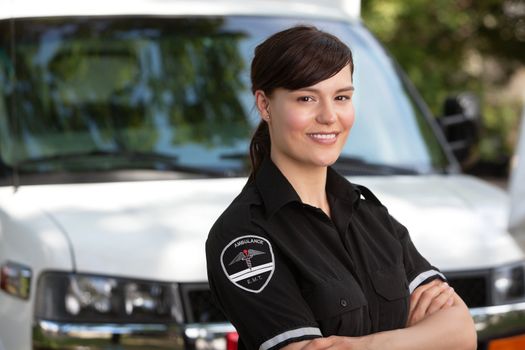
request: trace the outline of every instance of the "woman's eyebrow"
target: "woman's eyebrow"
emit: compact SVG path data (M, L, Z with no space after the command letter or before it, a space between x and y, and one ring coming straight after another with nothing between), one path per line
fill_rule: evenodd
M336 93L344 92L349 91L354 91L355 89L355 87L351 85L352 86L348 86L337 90Z
M344 87L337 90L334 92L338 93L350 91L354 91L355 89L355 87L351 85L350 86ZM318 93L321 91L318 89L312 88L306 87L308 88L303 88L296 90L299 91L306 91L311 92Z

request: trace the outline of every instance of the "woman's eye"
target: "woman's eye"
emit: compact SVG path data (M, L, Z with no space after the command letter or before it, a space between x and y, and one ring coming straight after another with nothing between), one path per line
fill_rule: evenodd
M302 96L297 99L301 102L311 102L315 100L310 96Z
M337 95L336 100L340 101L344 101L352 99L351 98L351 96L345 95L341 95L343 96L338 96Z

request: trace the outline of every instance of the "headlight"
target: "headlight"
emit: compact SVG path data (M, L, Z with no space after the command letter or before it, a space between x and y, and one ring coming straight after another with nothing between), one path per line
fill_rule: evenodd
M518 263L520 264L507 265L494 269L493 280L493 300L496 305L512 302L523 301L525 298L525 267L524 263Z
M39 277L35 311L35 317L39 319L62 321L91 322L118 322L137 323L160 322L182 322L182 307L177 284L134 280L104 276L55 272L46 272Z

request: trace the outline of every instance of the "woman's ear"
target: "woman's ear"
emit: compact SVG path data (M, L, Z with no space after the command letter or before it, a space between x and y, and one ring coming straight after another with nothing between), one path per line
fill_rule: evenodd
M256 106L259 112L260 117L265 121L268 122L270 121L269 100L269 99L266 95L262 90L256 90L254 94L255 96L255 100Z

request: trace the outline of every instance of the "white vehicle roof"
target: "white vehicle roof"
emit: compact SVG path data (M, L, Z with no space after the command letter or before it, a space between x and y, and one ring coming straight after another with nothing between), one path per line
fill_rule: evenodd
M293 16L337 19L341 20L358 19L360 15L360 0L179 0L91 0L87 1L57 0L0 0L0 19L13 18L46 17L77 16L100 16L133 15L169 16L186 15L220 15Z

